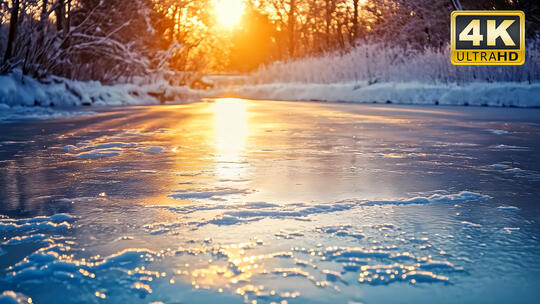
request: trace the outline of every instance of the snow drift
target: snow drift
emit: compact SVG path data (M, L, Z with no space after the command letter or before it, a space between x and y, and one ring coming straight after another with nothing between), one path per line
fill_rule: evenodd
M239 97L257 99L342 102L355 103L376 103L456 105L499 106L532 107L540 107L540 83L533 84L504 82L500 83L492 83L476 82L462 85L452 84L429 84L418 82L392 82L372 84L365 82L360 83L349 82L345 83L317 84L311 83L275 83L251 85L238 85L230 87L226 94Z
M232 79L228 82L221 80L228 88L223 95L260 99L266 99L366 103L431 104L536 107L540 106L540 59L539 42L531 41L528 45L525 64L521 66L453 66L450 62L449 48L440 49L415 50L389 47L377 44L360 45L346 53L332 53L285 62L275 62L261 68L249 75Z
M0 75L0 104L11 106L78 106L82 105L109 106L156 104L172 101L177 103L195 101L207 96L207 92L192 89L186 86L173 86L164 78L158 78L152 81L142 78L135 78L132 83L122 83L110 85L105 85L98 81L90 81L86 82L71 80L65 78L52 76L40 81L22 74L20 70L16 70L8 75Z

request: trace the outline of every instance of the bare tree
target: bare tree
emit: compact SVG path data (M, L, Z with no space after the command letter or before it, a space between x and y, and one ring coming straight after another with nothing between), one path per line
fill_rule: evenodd
M12 55L13 45L15 41L17 36L19 15L20 1L18 0L13 0L12 3L12 7L10 21L9 29L8 40L4 57L4 65L10 58L11 60Z
M325 18L326 34L326 46L329 47L330 45L330 32L331 24L332 20L331 17L333 10L333 1L331 0L325 0L325 12L326 20Z
M295 30L296 8L296 1L294 0L290 0L290 6L288 14L288 22L289 44L289 56L293 57L294 56L295 48Z
M61 32L62 30L66 30L66 8L64 0L59 0L56 4L55 10L56 18L56 27L58 32Z
M359 0L353 0L353 11L354 9L353 18L353 26L352 33L353 41L355 41L358 37L358 18Z

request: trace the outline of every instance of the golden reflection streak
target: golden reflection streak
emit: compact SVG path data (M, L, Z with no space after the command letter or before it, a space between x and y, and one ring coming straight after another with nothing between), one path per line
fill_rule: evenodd
M192 286L197 289L201 288L206 289L217 288L220 293L225 289L232 290L239 295L245 295L250 292L258 297L262 296L265 297L276 295L275 291L267 289L264 285L252 285L252 278L257 275L273 273L285 277L289 275L301 275L314 282L318 286L325 283L322 281L318 282L312 275L298 267L284 268L274 268L270 265L278 257L293 257L293 253L285 251L282 252L251 254L247 251L253 250L262 245L261 241L251 242L236 243L224 245L207 246L187 248L182 248L180 252L198 255L198 254L211 252L224 258L226 263L220 260L209 260L206 266L183 270L179 269L175 271L177 275L183 275L186 279L191 281ZM298 295L292 292L288 297L294 298ZM186 263L186 267L190 266Z
M246 140L249 134L248 123L248 115L246 111L246 101L241 99L229 98L220 98L215 100L213 107L214 115L215 160L217 178L224 180L231 180L244 178L246 174L245 158L244 154L245 150Z

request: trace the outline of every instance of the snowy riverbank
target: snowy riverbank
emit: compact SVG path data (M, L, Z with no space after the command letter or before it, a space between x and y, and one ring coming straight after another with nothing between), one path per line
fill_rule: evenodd
M19 71L8 75L0 75L0 105L6 105L11 107L18 106L110 106L156 104L172 101L176 103L195 101L207 96L206 91L195 90L185 86L172 86L164 79L149 81L142 79L136 79L129 83L123 83L111 85L106 85L96 81L83 82L71 80L59 77L52 77L39 81L28 76L23 76Z
M454 66L449 62L450 52L449 47L438 49L413 50L376 44L360 44L346 53L333 52L285 61L276 61L263 66L248 75L240 76L226 84L230 88L227 93L233 96L261 99L284 100L312 100L332 102L371 103L423 104L536 107L540 106L540 53L536 42L531 41L528 45L526 63L520 66Z
M276 83L230 86L226 94L237 97L256 99L307 101L345 102L350 103L382 103L440 105L506 106L527 107L540 107L540 83L528 84L524 83L500 82L495 83L477 82L462 85L448 84L427 84L419 82L396 82L378 83L370 85L366 82L351 82L347 83L316 84L312 83Z
M47 119L64 117L70 113L59 113L49 107L99 106L148 105L166 103L176 104L194 102L206 97L233 97L254 99L359 103L389 103L398 104L495 106L540 107L540 83L494 82L473 82L465 84L431 84L418 81L402 82L383 82L371 84L366 81L335 83L271 83L257 84L249 83L248 76L234 76L208 77L207 81L212 82L215 88L206 90L196 90L185 86L171 85L166 79L150 80L137 79L130 83L106 85L96 81L85 82L56 77L51 77L41 82L30 77L14 74L0 76L0 120L27 118ZM82 115L75 111L72 115ZM88 111L82 114L93 113Z

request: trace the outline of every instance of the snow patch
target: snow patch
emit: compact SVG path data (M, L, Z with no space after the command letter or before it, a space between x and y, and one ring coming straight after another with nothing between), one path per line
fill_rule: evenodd
M4 245L18 245L28 243L40 243L47 244L52 242L53 241L47 239L46 235L42 234L32 234L34 235L22 236L18 236L14 237L3 243L1 244Z
M82 142L77 144L77 146L71 145L63 146L62 149L67 152L78 158L85 159L94 159L110 157L118 156L122 152L126 149L137 145L133 143L117 142L111 142L99 143L94 145L88 142Z
M229 96L255 99L278 100L339 102L352 103L379 103L441 105L474 105L532 107L540 107L540 83L531 84L525 83L500 82L490 83L474 82L461 85L453 84L431 84L419 82L390 82L370 84L365 82L331 83L327 84L305 83L273 83L232 86L226 90Z
M32 303L32 300L28 297L20 293L17 293L13 291L9 290L5 291L4 290L0 296L0 304L23 304Z
M482 227L482 225L480 224L467 221L461 221L461 224L472 227Z
M506 205L501 205L503 206L498 206L497 209L502 210L512 210L510 211L521 210L518 207L514 206Z
M365 200L351 199L330 203L300 203L281 205L266 203L228 204L218 204L174 206L153 206L150 208L158 208L167 210L173 213L186 214L203 211L214 210L221 210L222 213L209 220L204 220L194 223L197 226L203 226L208 224L221 225L232 225L246 223L267 218L294 218L298 220L302 220L311 215L331 213L350 210L356 207L365 207L383 205L388 205L392 206L401 205L423 204L438 203L461 203L469 201L481 200L490 198L489 196L473 192L465 191L453 194L447 194L439 193L424 197L420 196L402 200L375 201ZM212 199L218 196L223 196L237 194L245 194L251 192L248 190L242 190L226 188L222 189L209 191L180 191L168 196L179 199ZM337 236L346 237L350 237L358 239L363 238L363 234L358 231L347 231L344 226L342 230L335 227L323 227L318 229Z
M251 192L251 190L247 189L220 188L219 188L208 190L201 191L203 190L188 191L190 190L181 190L177 191L173 194L168 196L177 199L211 199L222 196L247 194Z
M70 222L74 221L76 218L70 215L66 214L57 214L49 217L41 216L26 219L22 219L0 218L0 231L7 232L19 232L17 233L28 231L49 231L69 229L71 227Z
M76 155L76 157L83 159L93 159L111 157L120 155L120 153L115 151L95 151L93 152L87 152L81 153Z
M146 82L142 79L136 80L132 83L122 83L110 85L105 85L97 81L90 81L86 82L71 80L64 78L52 76L47 79L40 81L24 75L19 70L7 75L0 75L0 113L5 112L6 105L11 106L78 106L82 105L105 106L137 105L148 104L159 104L166 101L173 101L177 103L185 103L198 100L209 95L211 91L195 90L185 86L172 86L166 79L157 79L152 82ZM65 115L49 109L49 115ZM33 116L31 112L22 116L24 117ZM92 112L83 112L86 116ZM42 113L37 116L42 117Z
M473 192L463 191L456 194L434 194L430 196L426 197L415 197L408 199L404 200L392 201L375 201L367 202L363 205L385 205L389 204L394 205L422 204L435 203L461 203L466 201L481 200L490 198L489 196Z
M505 130L491 129L488 130L488 131L496 135L501 135L508 134L509 132Z
M489 147L493 149L506 150L524 151L525 151L529 149L528 147L516 146L511 145L499 144L500 145L491 146Z
M146 147L145 152L150 153L161 153L166 151L166 148L165 148L161 146L151 146L147 148Z

